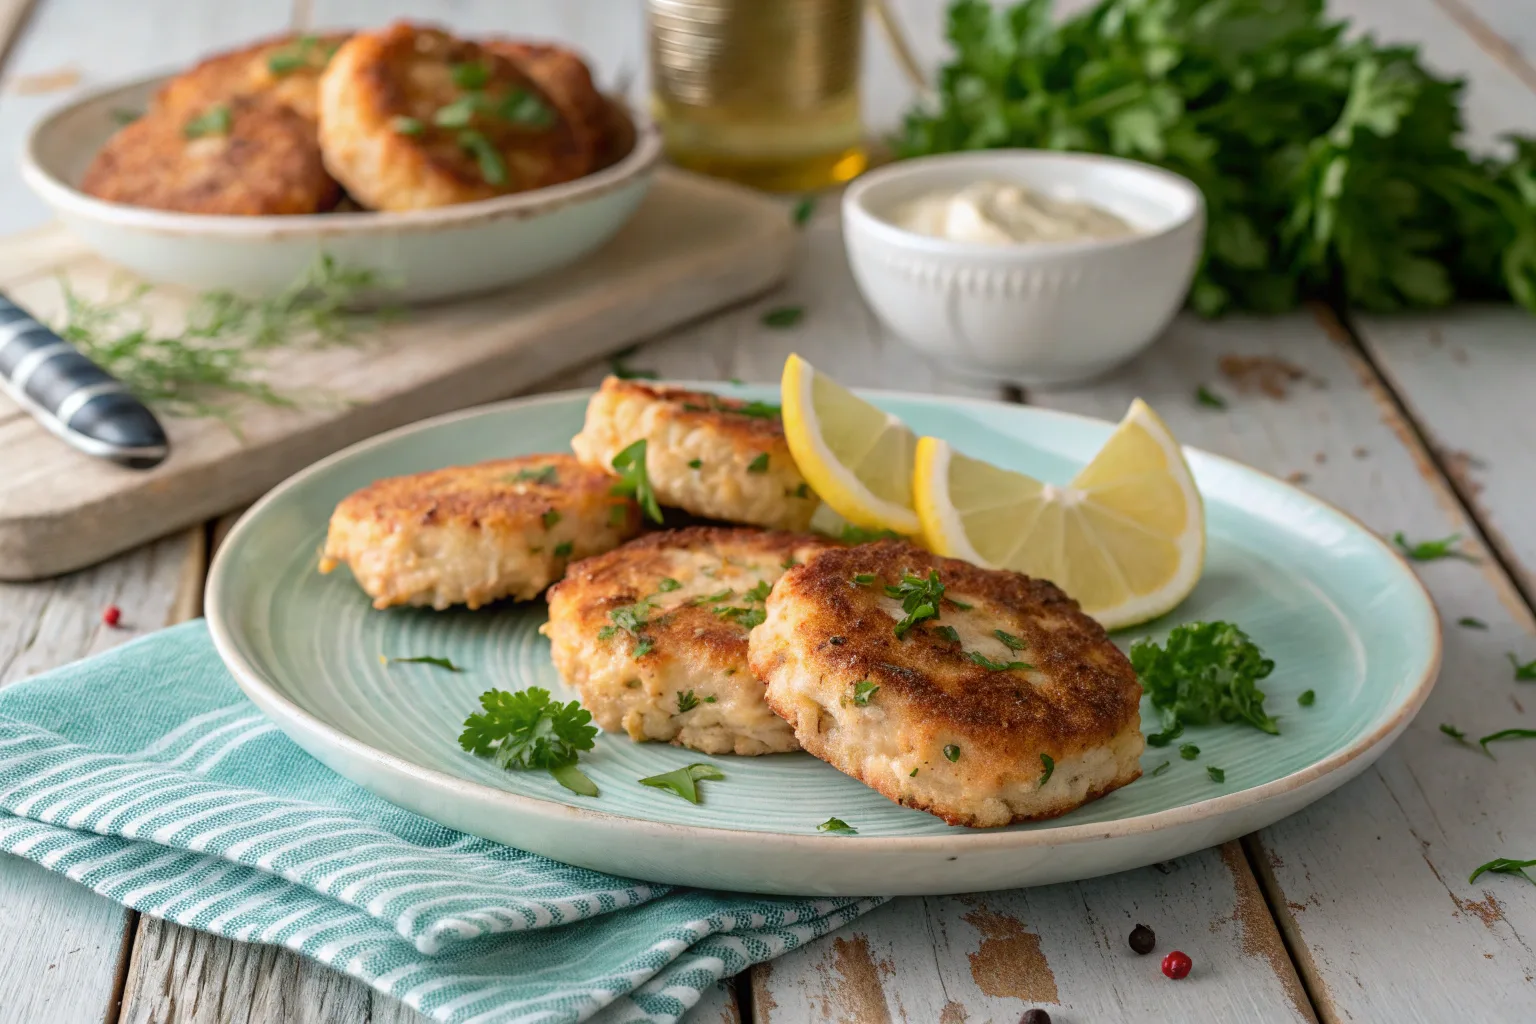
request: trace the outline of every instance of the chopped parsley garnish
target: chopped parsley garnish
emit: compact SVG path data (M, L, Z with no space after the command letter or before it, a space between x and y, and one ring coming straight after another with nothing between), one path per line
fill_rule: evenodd
M841 835L856 835L858 831L841 819L834 817L831 817L816 827L818 831Z
M638 780L640 784L667 790L692 803L700 804L702 796L698 783L705 780L722 781L726 778L717 766L705 763L694 763L669 772Z
M407 664L425 664L457 673L465 671L463 667L457 665L447 658L434 656L415 656L411 657L391 657L387 658L388 663Z
M751 629L765 621L766 615L764 609L753 607L733 607L714 608L714 613L723 619L734 622L746 629Z
M227 135L232 127L232 113L228 104L216 104L206 109L201 115L186 122L183 128L183 133L186 138L193 139L214 135Z
M488 756L505 769L546 770L564 787L582 796L598 796L597 786L577 768L579 752L591 749L598 730L590 724L591 714L574 701L564 704L550 699L549 691L536 686L515 693L494 689L480 695L482 711L468 716L459 740L463 749L479 756Z
M1171 768L1171 761L1166 760L1151 771L1150 776L1155 777L1162 775Z
M865 573L859 573L852 576L852 584L858 586L866 586L874 583L877 578L875 574Z
M1440 723L1439 730L1444 734L1460 743L1466 744L1466 740L1465 733L1456 727L1448 723Z
M936 570L931 570L926 578L905 572L899 584L885 586L885 594L889 597L901 600L905 617L896 623L894 631L897 638L902 638L917 622L939 617L939 611L945 588Z
M633 657L638 660L654 648L654 641L641 632L649 620L649 616L654 607L647 598L634 603L610 610L608 614L612 624L599 630L598 635L599 640L607 640L621 631L629 633L636 641L633 651Z
M1308 689L1298 696L1297 700L1298 706L1309 707L1315 705L1316 695L1314 690Z
M620 479L610 490L611 494L632 497L638 502L645 513L653 522L662 523L663 518L646 470L647 440L642 438L627 447L614 456L611 465L619 473Z
M519 89L510 92L491 108L496 116L511 123L539 127L548 127L556 121L552 110L539 97L528 91Z
M851 524L844 524L837 537L846 544L857 545L888 539L893 540L902 540L901 535L889 529L871 530Z
M695 605L701 605L717 603L730 599L734 595L734 591L730 589L726 589L713 594L694 598L691 603Z
M461 128L469 125L479 105L478 97L462 96L457 99L439 108L434 112L432 120L437 126L449 128Z
M1394 533L1392 540L1407 558L1416 561L1430 561L1445 558L1457 558L1476 563L1476 558L1456 548L1462 537L1459 532L1442 539L1417 542L1409 542L1401 531Z
M1043 768L1042 776L1039 781L1039 786L1042 787L1048 782L1054 772L1055 764L1054 760L1049 754L1041 753L1040 758Z
M677 708L679 713L685 713L692 710L697 707L700 702L691 688L685 692L679 691L676 695Z
M959 746L954 744L944 746L943 750L944 756L951 762L957 762L960 756L961 751Z
M756 456L747 466L747 472L761 474L767 471L769 464L769 457L768 453L764 452Z
M1488 744L1495 742L1519 739L1536 739L1536 729L1514 728L1501 730L1480 738L1477 742L1485 753L1489 753Z
M1213 782L1218 783L1224 783L1225 779L1225 773L1223 769L1213 766L1206 766L1207 773Z
M953 626L945 625L941 625L934 628L935 632L950 642L957 645L962 642L957 630Z
M656 380L659 374L652 370L633 368L627 365L627 359L636 352L639 346L632 346L612 355L609 361L610 371L613 376L623 380L639 379Z
M1240 628L1227 622L1192 623L1173 628L1163 648L1148 637L1137 641L1130 648L1130 660L1155 706L1161 710L1161 731L1146 737L1149 744L1163 747L1179 736L1186 725L1206 725L1218 720L1224 722L1244 721L1267 734L1279 734L1277 722L1264 709L1265 694L1255 684L1272 672L1274 665Z
M804 226L813 216L816 206L816 198L811 195L805 195L798 200L792 209L791 217L793 222L796 226Z
M1516 860L1501 857L1489 861L1477 867L1468 878L1469 883L1475 882L1483 873L1494 873L1516 875L1536 885L1536 879L1525 873L1525 869L1536 866L1536 859L1524 860Z
M637 660L650 652L654 647L654 642L650 637L644 636L639 636L633 651L633 657Z
M803 307L793 306L774 308L762 315L761 322L766 326L777 329L785 329L795 326L803 319L804 313Z
M312 35L304 35L288 46L273 52L267 59L268 70L275 76L281 77L311 65L313 54L317 51L319 39ZM335 48L334 46L319 50L324 58L320 63L322 67L328 61Z
M558 484L557 466L549 465L535 469L525 468L519 470L510 478L512 482L531 482L548 485Z
M393 117L390 123L392 130L397 134L409 136L421 135L425 128L422 121L414 117L402 116Z
M554 548L553 553L556 557L567 557L573 552L573 542L566 541L559 544Z
M544 528L548 529L559 523L562 519L562 515L558 510L550 509L542 514L541 519Z
M1180 745L1179 750L1180 757L1185 760L1193 760L1197 759L1200 753L1200 749L1197 745L1190 743L1185 743Z
M504 158L500 152L483 133L472 129L465 129L458 134L457 141L460 147L475 157L482 178L490 185L505 185L508 179L508 171Z
M1507 656L1514 669L1514 680L1519 681L1536 681L1536 658L1522 665L1514 652L1507 652Z
M1464 628L1482 630L1486 630L1489 628L1486 622L1474 617L1466 616L1458 619L1458 625Z
M703 463L701 459L696 458L689 461L689 467L696 470L701 468Z
M1225 409L1228 405L1225 399L1209 390L1204 384L1198 386L1195 393L1196 401L1201 405L1217 409Z
M765 580L758 582L754 587L747 591L743 595L747 600L760 602L765 600L771 594L772 586Z
M674 578L664 577L657 583L657 591L663 593L675 591L681 588L681 583Z
M999 662L992 660L978 651L964 652L965 657L971 661L991 671L1008 671L1019 670L1026 671L1034 668L1031 664L1020 661Z
M879 684L864 680L855 684L853 690L853 703L858 706L866 706L880 688Z
M451 65L450 72L453 83L456 87L466 90L476 90L484 88L489 82L491 77L491 69L487 64L478 61L457 63Z
M1011 650L1016 651L1023 650L1027 646L1024 641L1000 629L995 629L993 634Z
M801 499L808 499L812 496L808 483L801 483L792 492L794 497Z

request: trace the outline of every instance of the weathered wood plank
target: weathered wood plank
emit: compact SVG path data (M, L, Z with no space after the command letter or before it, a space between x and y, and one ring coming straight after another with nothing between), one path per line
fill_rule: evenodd
M761 1024L808 1021L913 1022L1015 1021L1027 1009L1040 1006L1061 1021L1140 1020L1287 1022L1316 1020L1238 844L1093 881L962 897L899 899L820 941L759 968L753 978L755 1020ZM1188 980L1173 985L1159 973L1160 958L1175 948L1190 954L1196 966ZM1126 941L1137 922L1153 928L1159 941L1154 955L1137 956Z
M1444 560L1419 569L1448 624L1442 682L1417 720L1376 766L1329 798L1261 833L1255 842L1269 895L1324 1020L1465 1019L1514 1022L1536 1004L1536 954L1528 937L1536 933L1536 889L1509 878L1464 882L1473 867L1498 855L1530 857L1536 849L1536 819L1529 796L1536 778L1536 749L1510 749L1493 762L1439 734L1437 723L1452 722L1476 737L1503 727L1536 725L1524 706L1533 697L1512 681L1504 650L1535 647L1536 623L1496 565ZM1116 418L1135 395L1148 399L1184 442L1228 455L1277 475L1305 474L1302 484L1386 536L1399 529L1416 538L1469 534L1468 551L1481 554L1472 525L1374 374L1336 324L1300 316L1267 321L1179 322L1169 336L1125 371L1082 391L1030 394L1032 403ZM1306 371L1281 400L1242 391L1217 368L1221 355L1281 359ZM1229 399L1229 409L1218 413L1193 401L1193 386L1203 380ZM1459 630L1453 623L1462 615L1486 621L1488 631Z

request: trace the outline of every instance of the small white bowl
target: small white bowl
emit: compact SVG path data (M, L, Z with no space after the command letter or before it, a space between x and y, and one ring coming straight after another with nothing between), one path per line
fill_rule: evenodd
M161 76L97 92L64 107L39 122L30 133L22 159L23 178L73 232L100 255L147 279L200 290L227 289L250 295L273 294L299 280L323 251L348 267L374 267L391 285L389 299L403 301L432 300L502 288L573 262L605 243L632 216L648 189L662 151L658 133L641 126L630 153L614 165L571 182L473 203L409 212L362 212L260 217L192 215L109 203L82 193L76 187L94 155L118 127L115 111L142 111L167 77Z
M854 278L872 310L895 335L960 372L1044 384L1075 382L1098 376L1125 362L1152 342L1182 305L1201 252L1205 218L1203 198L1196 185L1171 172L1137 162L1098 155L1030 150L1000 150L941 155L899 162L865 174L846 190L842 206L845 242ZM1139 231L1126 238L1001 246L944 240L904 229L893 224L895 209L934 191L954 191L984 180L1018 183L1057 198L1091 203L1120 216Z

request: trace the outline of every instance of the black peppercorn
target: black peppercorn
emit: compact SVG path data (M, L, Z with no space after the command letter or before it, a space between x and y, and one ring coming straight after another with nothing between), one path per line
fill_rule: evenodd
M1025 1012L1020 1020L1020 1024L1051 1024L1051 1019L1049 1014L1044 1010L1036 1008Z
M1154 949L1156 941L1155 934L1152 929L1142 924L1138 923L1129 935L1128 942L1133 951L1140 955L1148 954Z

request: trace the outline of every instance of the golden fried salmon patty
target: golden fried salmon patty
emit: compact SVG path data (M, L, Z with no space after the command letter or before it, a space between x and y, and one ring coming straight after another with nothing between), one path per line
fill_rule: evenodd
M287 106L267 96L256 94L220 100L201 108L156 107L116 133L96 155L82 179L82 191L110 202L197 214L257 216L318 213L334 207L341 193L323 165L313 124Z
M379 210L411 210L474 201L571 180L586 173L593 159L546 93L517 64L477 44L434 29L399 22L382 31L358 33L338 50L320 82L320 135L326 163L333 175L364 205Z
M787 533L713 527L696 527L647 535L607 553L579 562L548 593L550 618L543 630L551 640L554 663L564 679L580 691L582 702L606 732L626 731L633 740L663 740L708 753L763 754L797 749L791 728L765 706L762 685L747 668L748 632L763 617L764 598L786 567L825 550L831 542Z
M400 604L427 605L440 609L463 602L473 609L500 598L531 599L562 575L569 563L612 549L639 531L641 514L632 500L611 495L612 478L584 467L568 454L522 456L380 480L343 499L333 514L319 569L325 574L344 562L378 609Z
M615 456L639 440L646 440L646 471L659 502L704 517L777 529L806 530L818 501L797 468L787 444L777 406L723 397L719 395L608 377L588 404L583 430L570 442L578 457L589 467L609 469Z
M588 66L576 52L558 45L526 42L501 38L493 38L480 41L487 50L510 60L536 82L572 130L584 151L589 154L589 170L598 162L598 156L609 143L610 115L607 101L595 86Z
M284 35L207 57L191 69L172 78L156 95L155 106L194 114L214 104L239 96L263 94L282 103L314 123L318 121L318 86L320 75L336 50L348 37L347 32L322 35Z
M766 685L768 706L791 723L802 748L903 805L928 811L953 824L986 827L1060 815L1138 778L1143 745L1138 708L1141 690L1133 668L1097 623L1051 583L936 556L901 541L829 550L784 575L767 601L765 621L750 636L751 669ZM938 610L936 616L922 617L922 605Z

